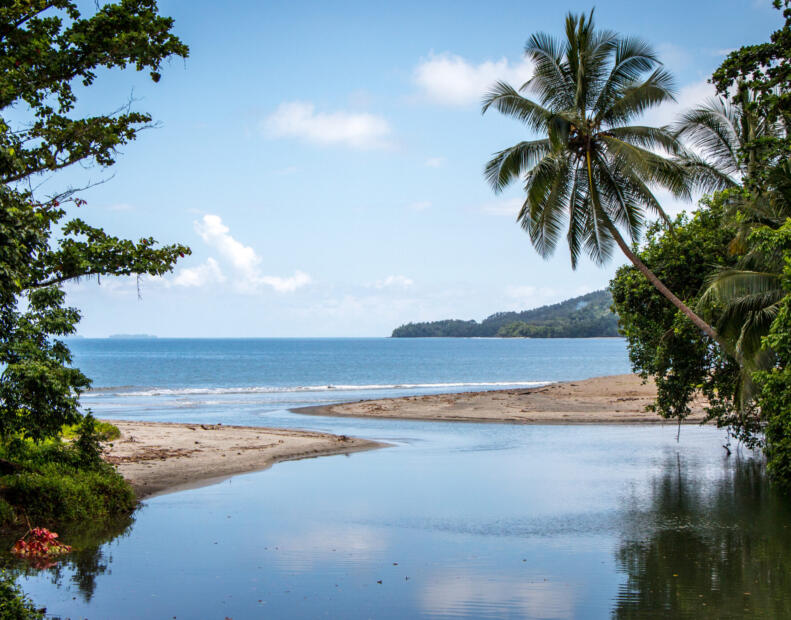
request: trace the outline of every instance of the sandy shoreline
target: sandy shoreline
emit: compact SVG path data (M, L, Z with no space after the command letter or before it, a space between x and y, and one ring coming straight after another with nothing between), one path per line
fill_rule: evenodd
M541 387L458 393L370 400L322 406L307 407L291 410L297 413L328 416L384 418L437 421L492 423L543 424L611 424L615 423L668 424L674 423L644 409L656 397L656 389L653 383L646 384L635 374L591 378L586 380L562 382ZM706 401L697 400L686 423L700 423L704 417L703 407Z
M140 498L210 484L237 474L265 469L278 462L373 449L387 445L363 439L317 432L253 427L109 420L121 430L121 437L107 445L105 456L131 484ZM537 424L673 424L644 408L654 400L656 392L654 384L645 384L635 375L618 375L584 380L556 383L541 387L380 399L295 409L295 413L345 417L362 417L455 422ZM704 416L704 400L695 401L688 423L700 423Z
M368 450L387 445L357 438L308 431L236 426L126 421L109 420L121 430L121 437L106 446L105 459L117 466L118 470L131 484L139 498L213 483L237 474L265 469L278 462Z

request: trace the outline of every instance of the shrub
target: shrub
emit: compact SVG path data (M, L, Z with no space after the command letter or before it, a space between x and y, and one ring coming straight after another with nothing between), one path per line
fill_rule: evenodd
M4 573L0 575L0 617L4 620L36 620L45 618L43 612L37 609L29 598L24 595L11 577Z

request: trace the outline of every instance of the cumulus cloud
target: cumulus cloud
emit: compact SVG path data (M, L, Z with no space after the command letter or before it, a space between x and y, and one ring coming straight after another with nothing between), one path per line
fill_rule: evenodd
M497 80L507 81L518 88L532 76L532 67L530 62L526 60L514 63L505 58L495 61L485 61L478 64L472 63L460 56L446 52L441 54L432 54L427 58L421 59L414 72L414 79L423 96L435 103L454 106L462 106L480 103L483 96Z
M261 272L261 259L252 247L243 244L232 236L229 229L218 215L206 214L201 220L195 222L195 229L205 243L216 250L226 260L230 263L235 272L233 280L237 289L246 292L252 292L260 290L262 286L267 286L280 293L291 292L312 282L311 276L297 269L292 277L284 277L265 275Z
M295 101L283 103L263 121L262 128L265 134L273 138L296 138L307 142L324 146L331 145L340 145L356 149L370 149L385 148L389 146L388 140L391 130L389 123L381 117L368 113L358 113L346 111L324 112L317 112L313 103Z
M171 283L176 286L187 287L199 287L211 284L224 282L226 279L215 259L210 257L204 264L191 268L184 268L179 271L172 280Z
M292 292L303 286L311 283L312 279L309 275L301 271L297 270L292 277L261 276L260 282L271 287L278 292Z
M381 280L377 281L373 286L378 289L393 288L408 288L414 284L413 280L403 275L391 275Z

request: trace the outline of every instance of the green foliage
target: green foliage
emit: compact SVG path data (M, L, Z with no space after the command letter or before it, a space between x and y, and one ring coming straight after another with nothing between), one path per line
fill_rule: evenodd
M128 513L136 504L134 492L112 466L98 458L91 450L94 438L89 436L87 442L81 446L79 439L71 445L53 440L39 444L17 439L0 448L0 498L12 508L16 521L25 517L39 524L50 525L81 521L99 521ZM12 525L6 513L6 522L0 525Z
M791 61L791 10L788 0L774 0L774 6L781 10L785 22L782 28L772 34L769 42L742 47L731 53L713 75L712 80L720 93L725 95L737 84L753 93L753 98L748 107L750 113L769 125L777 123L787 128L791 120ZM741 157L754 163L744 185L761 188L766 184L767 164L779 163L791 154L791 142L784 132L776 135L756 134L743 145Z
M112 423L100 420L94 420L94 428L101 442L117 440L121 434L120 429ZM76 439L79 435L82 423L74 425L67 425L62 428L61 435L62 439Z
M766 453L768 461L767 468L769 473L776 482L787 491L791 493L791 297L787 296L783 301L767 336L765 342L775 355L775 367L770 370L756 372L755 379L759 388L758 400L766 423ZM791 251L786 256L786 266L784 270L784 286L787 291L791 291Z
M491 315L480 323L472 321L449 320L421 323L411 323L395 328L391 337L564 337L598 337L617 336L617 319L610 310L612 300L608 291L597 291L558 303L520 312L502 312Z
M76 164L106 166L113 165L118 148L134 140L140 130L150 124L151 116L125 108L116 114L85 117L77 114L76 87L91 86L105 70L129 67L147 71L158 82L162 65L170 57L187 57L188 49L171 31L173 20L159 15L155 0L125 0L96 7L92 16L82 16L73 0L14 2L0 7L0 181L0 403L0 438L7 439L19 435L39 441L58 436L63 426L81 422L77 399L91 383L72 363L71 353L61 338L74 333L80 312L66 306L62 284L88 277L135 275L161 275L171 270L177 259L190 251L180 244L159 246L152 237L132 240L118 238L73 216L73 211L86 205L70 191L42 198L31 192L35 177Z
M663 417L684 419L690 412L689 403L698 389L710 399L709 416L722 426L733 426L733 430L746 439L756 430L753 417L734 418L732 404L737 392L739 368L737 364L706 336L701 333L632 266L624 266L618 270L610 286L622 333L626 337L629 355L634 371L645 378L654 377L659 394L654 409ZM722 193L709 200L705 200L691 218L679 216L671 230L658 224L650 226L645 246L639 254L642 261L664 282L690 305L698 305L698 298L713 265L734 266L736 259L728 249L735 232L726 215L726 203L731 192Z
M23 594L12 578L3 572L0 576L0 618L7 620L38 620L44 618L44 614L41 610L37 609L30 599Z

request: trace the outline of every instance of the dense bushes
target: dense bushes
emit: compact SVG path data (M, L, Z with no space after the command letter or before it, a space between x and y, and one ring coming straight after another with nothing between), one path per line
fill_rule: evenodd
M63 523L86 520L100 520L127 513L134 509L136 501L134 493L128 484L112 466L101 459L99 444L100 436L96 430L92 416L86 416L77 439L69 444L57 439L38 444L29 440L13 439L0 447L0 525L9 526L26 518L40 525Z

